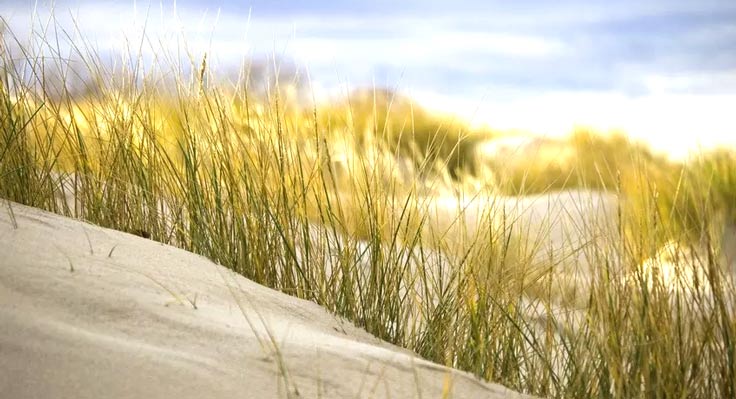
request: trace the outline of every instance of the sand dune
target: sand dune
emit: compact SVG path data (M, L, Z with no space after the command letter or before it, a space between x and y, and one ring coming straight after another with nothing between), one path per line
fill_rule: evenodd
M520 245L516 252L532 267L548 267L554 265L554 276L581 287L587 285L602 256L606 255L613 256L618 229L617 210L619 200L615 194L597 191L570 190L553 193L518 197L477 195L460 198L448 196L438 197L429 202L428 212L430 229L441 232L449 232L448 237L468 237L467 242L473 243L479 234L488 234L489 226L480 224L481 220L492 220L491 233L508 234ZM456 247L463 251L462 244L453 243L451 247ZM611 252L604 255L601 251Z
M13 203L3 202L0 214L0 398L268 398L273 397L340 398L349 397L436 398L448 393L457 398L518 398L525 397L498 385L482 382L468 374L422 360L410 352L384 343L312 303L281 294L252 282L194 254L125 233L105 229Z

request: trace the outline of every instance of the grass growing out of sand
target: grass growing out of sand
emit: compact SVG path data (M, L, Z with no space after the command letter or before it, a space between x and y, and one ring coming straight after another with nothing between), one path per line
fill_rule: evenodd
M733 313L734 289L721 252L721 228L732 219L736 185L736 161L731 153L717 153L685 165L668 163L633 145L621 145L581 134L574 139L586 154L605 153L607 158L578 157L566 166L551 170L532 164L513 173L498 168L493 176L480 174L464 159L477 135L456 122L432 117L404 103L393 109L392 98L377 93L359 106L298 108L276 86L255 95L247 66L236 83L217 82L203 55L190 56L188 65L162 55L145 67L142 58L126 57L111 66L93 48L73 39L52 23L27 42L4 30L0 47L0 197L172 244L205 256L261 284L316 302L385 340L411 349L425 357L527 393L555 397L736 397L736 324ZM499 194L546 193L565 188L605 190L618 196L610 226L578 226L582 242L551 254L525 233L531 229ZM690 270L664 280L663 263L646 263L668 242L677 242L672 255L675 270ZM568 215L561 211L536 220L542 227Z

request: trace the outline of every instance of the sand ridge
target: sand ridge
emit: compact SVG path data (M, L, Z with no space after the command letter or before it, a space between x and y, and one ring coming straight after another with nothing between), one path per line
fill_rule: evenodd
M148 398L317 397L327 398L358 397L440 397L447 389L456 398L524 398L500 385L482 382L471 375L425 361L410 352L385 343L314 304L265 288L197 255L136 236L99 227L13 203L4 202L0 219L0 397Z

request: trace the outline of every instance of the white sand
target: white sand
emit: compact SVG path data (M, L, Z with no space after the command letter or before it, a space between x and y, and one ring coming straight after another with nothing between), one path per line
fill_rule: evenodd
M515 398L524 397L498 385L481 382L472 376L419 359L410 352L382 342L310 302L300 300L265 288L191 253L128 234L101 228L12 203L13 218L4 199L0 211L0 398L246 398L295 397L341 398L346 397L439 398L447 387L454 398Z

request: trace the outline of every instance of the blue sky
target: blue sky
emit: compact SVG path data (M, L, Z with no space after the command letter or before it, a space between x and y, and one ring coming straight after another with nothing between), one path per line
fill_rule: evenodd
M562 135L577 126L624 130L677 157L698 146L736 145L736 93L736 1L479 1L263 1L178 1L175 17L171 3L133 3L56 0L56 12L73 10L81 30L103 49L119 47L121 32L134 36L148 11L148 34L171 37L173 32L183 33L192 52L207 52L220 67L239 63L244 58L276 54L308 69L317 94L329 97L353 88L375 85L399 88L430 108L453 112L476 123L549 135ZM0 10L15 29L27 23L31 2L5 1Z

